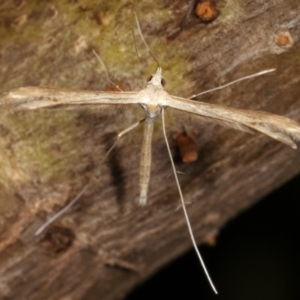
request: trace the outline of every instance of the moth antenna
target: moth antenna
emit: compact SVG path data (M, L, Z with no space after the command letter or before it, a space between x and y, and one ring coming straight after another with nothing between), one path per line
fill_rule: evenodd
M73 200L69 203L62 209L53 216L46 222L36 231L34 235L36 236L40 235L43 231L64 214L73 206L75 205L90 185L94 177L96 171L95 170L89 181L80 191ZM145 121L145 117L139 121L133 124L124 130L119 133L115 142L114 143L106 153L101 162L100 165L102 165L115 147L121 137L137 127L138 126L143 122Z
M202 267L207 278L215 294L219 294L218 293L213 283L207 270L199 250L197 246L189 219L186 208L185 203L181 189L178 178L174 162L172 156L166 133L165 126L164 112L164 108L162 108L162 123L163 133L171 163L176 183L180 197L183 210L191 240Z
M101 58L95 50L93 49L92 51L93 53L96 57L100 63L105 72L106 77L107 81L108 82L114 86L120 91L122 91L122 89L120 87L110 80L108 71L106 66Z
M157 64L158 67L160 67L160 65L158 61L151 51L145 39L141 30L138 18L136 12L134 12L135 19L138 31L139 34L147 50L150 55L154 60Z
M136 39L133 28L132 31L132 32L134 43L136 55L137 56L139 61L142 66L143 64L142 60L141 58L138 52L138 51L136 43ZM147 70L146 70L149 75L152 75L152 73Z
M249 79L255 77L263 75L268 73L273 72L277 69L274 68L272 69L270 69L258 72L238 79L230 82L226 84L209 90L196 94L193 95L188 98L189 99L191 99L200 95L201 95L218 90L222 89L229 86L241 81Z
M134 43L134 44L136 55L142 65L142 61L140 56L139 55L138 50L136 44L136 40L133 28L132 31L132 32Z
M142 64L142 60L139 54L139 51L137 49L136 42L135 38L134 31L132 28L131 31L133 38L134 47L135 53L141 64Z

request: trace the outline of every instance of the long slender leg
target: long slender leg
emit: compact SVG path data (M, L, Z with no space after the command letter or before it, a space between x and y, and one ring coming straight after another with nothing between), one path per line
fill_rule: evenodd
M191 240L193 244L195 250L203 269L208 280L213 290L217 295L218 293L213 283L207 270L201 255L198 249L197 244L195 240L191 225L189 219L186 208L185 203L181 189L177 175L177 174L174 162L172 156L166 133L165 126L164 112L164 108L162 108L162 124L163 132L166 144L171 162L172 167L175 178L176 183L180 197L183 210Z
M35 232L35 236L37 236L40 234L49 226L64 214L78 201L88 188L91 184L94 174L93 174L90 179L88 183L84 186L72 201L67 204L69 205L67 205L53 216L46 222ZM115 147L120 138L138 126L143 122L145 121L145 118L133 124L124 130L120 132L117 136L117 140L115 142L107 152L101 162L101 164L106 160L108 156Z
M222 89L239 82L242 81L259 76L272 72L273 72L277 69L274 68L272 69L270 69L262 71L246 76L243 77L230 82L224 85L211 89L201 92L197 94L195 94L187 98L187 99L191 99L198 96L211 92Z

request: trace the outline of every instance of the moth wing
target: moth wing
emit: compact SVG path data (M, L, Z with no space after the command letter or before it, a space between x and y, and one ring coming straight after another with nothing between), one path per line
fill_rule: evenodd
M300 141L300 124L292 120L285 117L261 111L255 111L238 109L219 105L194 101L181 98L180 97L170 96L170 98L166 105L174 109L187 112L199 116L205 120L206 118L215 120L222 125L244 131L257 131L269 136L295 149L297 146L294 141Z
M63 107L68 108L84 106L96 106L98 107L112 105L120 106L140 103L138 102L137 92L108 92L85 90L78 90L60 89L36 87L21 87L4 94L0 99L0 106L6 106L10 107L12 111L27 110L32 110L42 108L48 108Z

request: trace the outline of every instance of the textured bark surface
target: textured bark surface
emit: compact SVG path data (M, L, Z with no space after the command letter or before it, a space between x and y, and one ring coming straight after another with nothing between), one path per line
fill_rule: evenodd
M98 111L94 109L81 111L54 110L27 112L16 114L1 109L0 138L0 299L119 299L161 267L192 247L181 210L175 211L179 200L170 165L159 120L153 136L153 166L147 207L138 207L138 175L142 127L127 135L105 163L100 165L101 159L112 144L117 133L141 118L144 114L140 108L130 110ZM44 86L103 90L107 84L105 74L92 53L93 48L100 54L115 82L126 89L140 90L148 76L147 70L155 72L155 65L137 36L136 41L142 64L136 57L131 29L135 28L133 11L137 11L143 32L153 53L161 63L167 83L166 88L169 93L185 97L261 70L275 67L277 71L268 75L247 81L201 98L201 100L245 109L264 110L300 121L300 41L300 11L298 1L273 0L269 1L217 1L217 17L210 22L204 22L193 14L188 14L190 1L140 1L134 7L130 1L111 1L107 4L87 1L0 1L0 87L1 93L20 86ZM211 241L226 222L298 173L300 168L300 153L266 137L238 132L212 124L186 124L170 114L167 126L169 138L183 131L183 124L195 132L199 159L189 164L183 163L174 141L172 147L177 169L184 173L180 179L186 202L191 202L188 209L198 244ZM33 236L34 231L46 220L70 201L89 179L96 167L100 172L92 186L74 208L38 239Z

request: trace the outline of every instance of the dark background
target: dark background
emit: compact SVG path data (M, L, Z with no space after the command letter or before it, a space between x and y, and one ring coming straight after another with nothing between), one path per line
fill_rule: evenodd
M139 287L126 298L127 300L144 299L201 299L232 300L236 299L249 300L271 299L276 300L283 299L294 300L300 300L300 249L299 236L300 204L299 200L300 194L300 175L284 186L272 193L250 209L243 213L229 223L220 233L215 247L201 246L200 250L205 261L206 265L220 294L215 296L208 283L200 266L194 250L192 250L161 271L147 282Z

